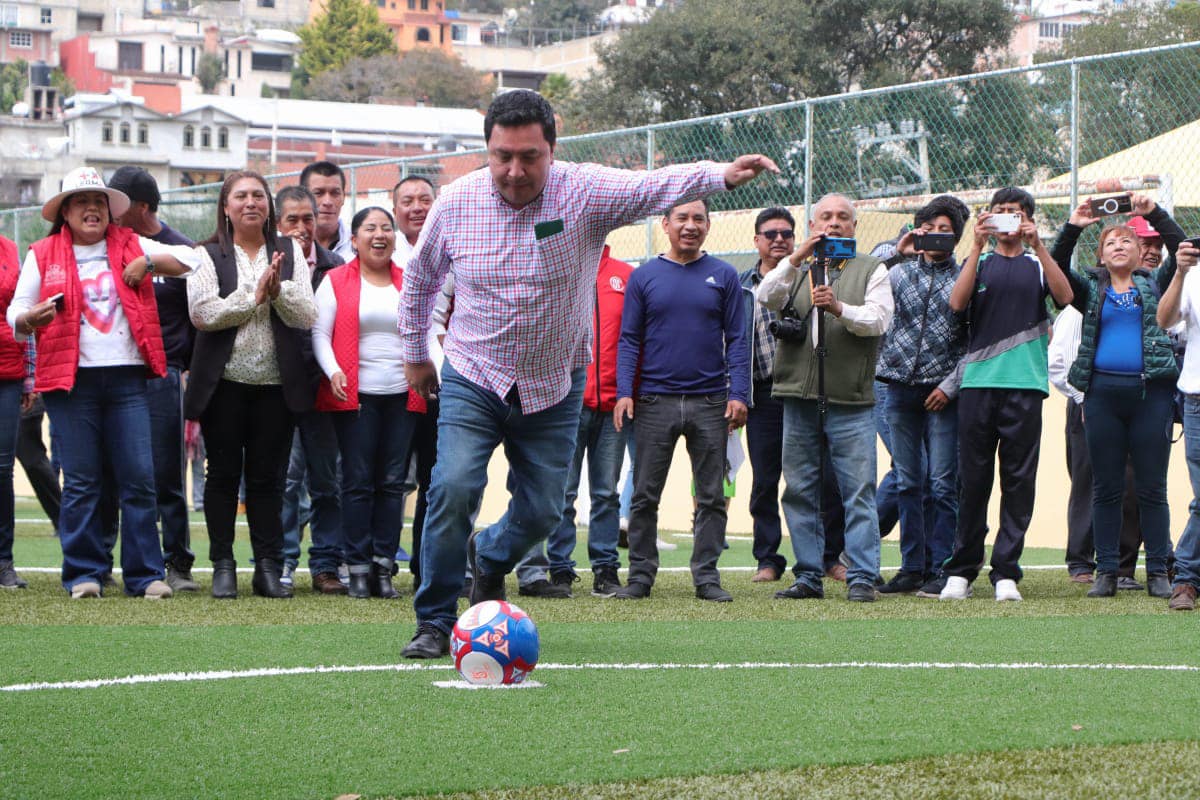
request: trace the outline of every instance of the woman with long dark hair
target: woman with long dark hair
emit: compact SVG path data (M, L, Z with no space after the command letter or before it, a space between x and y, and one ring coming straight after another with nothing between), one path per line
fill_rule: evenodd
M342 459L342 510L351 597L393 599L399 596L392 583L394 561L399 545L403 517L404 485L408 472L410 448L418 412L425 410L422 398L409 390L404 375L401 339L395 322L403 271L390 260L396 243L393 217L380 207L359 210L351 222L352 242L357 255L349 264L332 269L316 293L318 316L313 332L313 351L326 377L318 388L317 409L340 412L333 415Z
M291 590L281 584L283 535L280 517L284 479L295 415L311 408L314 390L302 357L301 342L316 317L307 262L298 242L277 235L272 197L264 177L250 170L228 175L219 194L216 232L198 248L201 263L188 285L190 315L198 331L185 400L185 417L200 420L208 459L204 506L214 572L212 594L219 599L238 596L233 545L239 486L244 470L246 511L255 563L253 593L270 598L291 598Z
M166 375L166 359L150 274L186 275L198 261L190 247L162 245L111 222L130 206L126 194L106 187L96 169L84 167L67 174L62 191L43 206L42 217L52 223L50 235L32 245L20 271L14 295L6 315L19 343L36 332L37 353L34 390L41 393L56 433L57 453L64 473L59 531L63 554L62 583L73 598L99 597L111 563L99 509L106 462L111 466L120 508L121 562L125 593L150 599L170 598L157 528L157 510L146 379Z
M1132 195L1132 208L1161 234L1171 258L1152 273L1140 267L1141 248L1136 230L1123 222L1107 226L1100 233L1096 268L1075 272L1068 267L1081 230L1100 221L1087 202L1079 204L1062 230L1051 254L1070 280L1074 296L1072 303L1083 315L1079 353L1068 374L1068 382L1084 394L1085 433L1093 469L1093 527L1097 569L1089 597L1115 597L1126 464L1132 462L1146 556L1147 590L1152 597L1169 598L1171 590L1167 575L1171 546L1166 486L1175 385L1179 372L1170 339L1157 322L1157 302L1175 272L1175 252L1184 237L1182 229L1149 196Z

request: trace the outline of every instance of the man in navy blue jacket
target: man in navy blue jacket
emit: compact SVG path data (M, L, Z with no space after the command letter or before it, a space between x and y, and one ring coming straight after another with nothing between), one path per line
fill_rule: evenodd
M679 436L684 436L692 463L697 499L691 569L698 599L727 603L733 597L721 587L716 564L724 546L727 518L723 491L728 433L746 422L750 385L750 357L741 287L734 267L701 251L710 227L708 201L701 200L674 206L662 220L671 248L634 271L627 285L618 352L617 403L613 413L618 432L627 418L636 418L635 437L634 491L629 528L629 581L615 596L624 599L648 598L658 568L657 509Z

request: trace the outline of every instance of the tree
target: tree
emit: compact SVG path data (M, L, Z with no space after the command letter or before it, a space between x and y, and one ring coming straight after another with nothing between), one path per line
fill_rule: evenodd
M456 57L432 48L421 48L407 52L399 59L387 56L351 59L344 67L326 71L311 80L305 94L311 99L349 102L365 102L378 97L418 101L441 107L480 107L491 92L489 79L464 64Z
M391 28L380 21L376 6L359 0L325 0L324 12L297 30L304 47L297 61L306 81L330 69L339 69L353 58L367 59L381 55L396 56L397 49Z
M977 67L982 53L1007 44L1014 22L1005 0L844 0L835 4L816 0L766 0L750 5L716 0L690 0L675 8L660 8L651 19L600 50L601 73L592 72L579 89L579 118L572 120L574 129L592 129L688 118L844 91L859 86L867 88L892 84L929 74L948 75L969 73Z
M23 60L18 60L7 64L0 65L0 113L10 113L14 103L22 101L28 82L28 64Z
M525 37L531 30L533 34L533 44L546 38L556 42L562 33L557 36L548 34L538 35L539 31L570 32L585 33L589 26L596 26L598 14L611 3L606 0L535 0L531 4L519 4L516 18L510 27L511 34L516 37Z
M225 68L223 60L216 53L204 52L198 57L196 69L196 77L204 94L215 94L220 81L225 78Z

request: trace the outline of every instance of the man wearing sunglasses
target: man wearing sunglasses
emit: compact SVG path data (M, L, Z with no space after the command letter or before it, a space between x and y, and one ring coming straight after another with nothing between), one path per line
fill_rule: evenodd
M782 535L778 493L782 470L783 405L771 396L776 340L770 329L771 323L779 318L779 313L754 302L754 293L765 276L793 251L795 245L794 216L785 208L771 207L760 212L755 221L754 243L759 255L759 263L739 275L746 306L746 319L751 350L752 385L751 402L746 425L749 456L753 474L749 508L753 521L753 553L758 565L751 582L779 581L786 568L786 558L779 553Z

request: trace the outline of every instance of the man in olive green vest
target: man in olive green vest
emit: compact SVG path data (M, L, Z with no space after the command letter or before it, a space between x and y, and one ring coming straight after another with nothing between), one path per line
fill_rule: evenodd
M849 559L847 599L869 603L877 598L874 583L879 572L879 531L875 502L876 458L873 387L877 348L893 316L893 302L886 267L877 259L861 253L850 259L828 261L826 280L814 286L811 278L812 254L823 236L853 238L856 226L855 208L846 196L835 194L823 196L812 209L807 240L799 243L793 254L765 277L755 294L759 303L793 321L794 336L777 336L773 396L783 401L783 472L786 484L782 502L795 557L795 583L775 596L788 599L823 598L824 538L820 513L820 420L817 400L818 360L815 348L819 324L825 326L825 391L828 401L823 427L832 459L832 474L825 477L838 482L845 510L845 553Z

